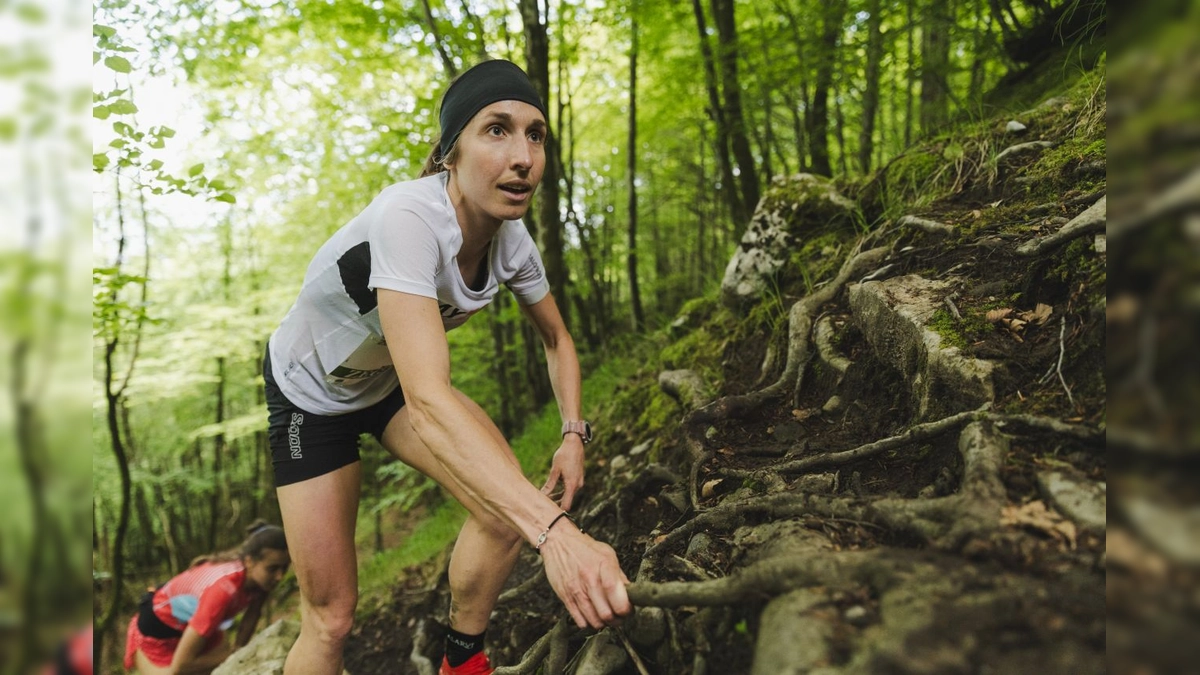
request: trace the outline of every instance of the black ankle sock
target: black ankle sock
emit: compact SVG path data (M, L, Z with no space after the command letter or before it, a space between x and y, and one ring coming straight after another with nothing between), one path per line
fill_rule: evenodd
M456 667L464 663L473 656L483 650L485 632L477 635L469 635L458 632L451 628L447 628L445 655L451 667Z

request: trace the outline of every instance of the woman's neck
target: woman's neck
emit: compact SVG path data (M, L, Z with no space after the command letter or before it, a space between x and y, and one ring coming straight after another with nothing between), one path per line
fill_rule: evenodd
M454 209L457 221L462 233L462 242L458 255L460 261L474 261L482 258L503 222L473 207L462 193L454 178L454 173L449 173L446 190L451 205Z

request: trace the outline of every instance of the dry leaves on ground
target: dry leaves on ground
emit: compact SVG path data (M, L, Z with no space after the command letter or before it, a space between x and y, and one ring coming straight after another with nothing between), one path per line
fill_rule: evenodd
M1074 549L1076 545L1076 528L1074 524L1046 506L1044 502L1037 500L1020 506L1014 505L1005 506L1002 510L1000 522L1002 526L1020 527L1037 531L1047 535Z

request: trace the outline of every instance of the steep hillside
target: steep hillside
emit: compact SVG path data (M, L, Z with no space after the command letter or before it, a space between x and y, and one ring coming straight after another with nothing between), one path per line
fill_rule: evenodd
M660 336L658 353L609 405L603 437L591 446L589 494L578 510L583 528L617 547L639 610L621 629L594 633L569 626L532 553L525 553L489 632L488 651L508 672L657 673L902 672L1105 672L1104 572L1105 474L1105 79L1102 65L1064 93L1021 113L992 119L923 143L860 183L831 182L805 174L777 182L766 195L728 272L721 297L696 300ZM428 618L445 614L446 594L442 571L432 564L409 577L387 607L357 627L346 666L352 673L427 672L438 657L440 627Z

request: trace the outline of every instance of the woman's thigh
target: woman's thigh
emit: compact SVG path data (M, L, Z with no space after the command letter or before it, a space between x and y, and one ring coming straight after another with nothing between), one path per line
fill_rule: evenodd
M164 675L170 672L169 666L159 666L150 661L148 657L139 649L135 655L135 663L137 672L141 675Z
M347 605L351 612L357 596L357 568L354 536L360 486L361 463L356 461L326 474L276 488L292 564L296 574L303 602L319 609L334 604ZM345 612L348 607L337 607Z

